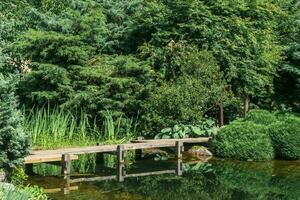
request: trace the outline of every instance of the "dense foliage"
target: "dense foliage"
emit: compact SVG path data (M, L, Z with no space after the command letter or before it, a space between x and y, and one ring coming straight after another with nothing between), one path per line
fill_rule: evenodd
M300 119L299 117L291 116L287 116L283 121L279 122L274 125L270 127L270 134L274 147L277 157L285 159L298 160L300 160L300 128Z
M13 77L6 78L2 75L0 75L0 168L3 168L10 172L13 169L17 166L22 164L23 159L29 152L29 139L27 135L23 132L21 124L22 121L20 113L17 109L18 104L17 99L15 95L15 85Z
M256 151L261 151L269 155L269 160L274 154L274 158L277 158L291 160L299 160L300 158L300 117L294 114L283 112L272 113L264 110L253 110L248 113L246 118L237 120L228 125L220 130L217 135L213 137L212 144L213 149L217 156L239 159L239 160L252 159ZM261 160L268 160L266 157ZM250 148L256 148L253 150ZM245 154L245 157L241 156ZM259 160L258 158L253 160Z
M74 115L80 112L85 113L91 123L102 123L105 119L102 114L109 111L115 120L120 117L139 121L138 131L142 134L156 133L165 128L180 124L191 126L198 126L208 118L218 119L219 108L224 108L224 121L228 122L244 114L251 108L260 108L275 110L285 107L299 113L299 64L300 22L299 2L291 0L286 1L242 0L219 0L215 1L199 0L73 0L2 0L0 7L0 70L2 74L19 73L20 80L17 86L17 94L26 111L48 105L50 109L59 107L69 110Z
M256 124L250 121L248 122L236 121L225 127L221 129L217 135L213 138L212 142L212 146L214 153L218 156L226 158L231 158L239 160L270 160L274 158L274 152L271 140L269 136L268 131L266 127L262 125Z
M259 124L267 126L272 125L274 123L278 122L278 120L275 114L265 110L251 110L247 115L245 119L247 121L251 121L257 124Z

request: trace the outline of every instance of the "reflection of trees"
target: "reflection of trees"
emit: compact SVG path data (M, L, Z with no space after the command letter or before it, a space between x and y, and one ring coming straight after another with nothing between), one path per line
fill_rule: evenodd
M202 164L195 167L185 165L185 168L189 171L185 171L184 175L181 177L171 175L163 176L156 176L142 177L134 179L125 179L125 184L113 182L109 185L106 183L102 183L98 184L98 188L115 188L118 192L127 193L137 193L152 200L162 199L167 200L181 200L183 199L188 200L201 199L206 200L218 199L222 200L228 199L229 195L225 188L216 181L215 175L212 170L212 166L208 164Z
M273 176L273 171L274 163L270 162L257 162L259 163L251 162L238 162L227 161L223 162L217 162L214 166L218 181L229 189L233 191L232 199L261 199L265 200L270 199L270 200L277 199L296 199L300 197L300 179L294 178L290 178L283 177Z
M137 200L141 199L150 200L232 200L236 199L255 200L297 200L300 196L300 170L297 175L295 171L292 176L281 175L277 162L248 162L226 161L212 161L209 163L201 163L193 165L184 164L184 173L182 177L171 175L149 176L145 177L127 178L122 184L115 181L107 181L91 183L87 185L83 185L79 187L81 191L75 191L71 193L71 199L97 199L102 200L111 199L132 199ZM295 165L286 165L286 167L282 166L283 171L295 169L300 169Z

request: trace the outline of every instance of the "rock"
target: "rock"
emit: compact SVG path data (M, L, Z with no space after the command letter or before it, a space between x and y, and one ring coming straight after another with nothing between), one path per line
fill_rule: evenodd
M198 158L207 156L208 157L214 156L213 155L206 147L200 146L195 146L190 149L188 151L189 156Z
M6 173L2 170L0 170L0 182L4 182L6 178Z
M1 181L0 186L1 189L10 190L15 190L15 186L13 184L9 183L2 182Z

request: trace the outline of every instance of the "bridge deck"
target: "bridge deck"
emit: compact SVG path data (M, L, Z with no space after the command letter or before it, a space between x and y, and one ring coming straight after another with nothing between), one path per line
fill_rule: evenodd
M204 143L208 142L209 138L205 137L195 138L173 139L151 140L135 140L130 143L126 144L104 145L84 147L67 148L52 150L46 150L32 151L30 155L25 158L25 164L43 163L50 162L54 162L61 161L63 155L69 154L72 161L78 159L78 155L95 153L116 152L118 151L118 147L121 147L123 151L133 150L148 149L152 148L175 147L177 142L184 143Z

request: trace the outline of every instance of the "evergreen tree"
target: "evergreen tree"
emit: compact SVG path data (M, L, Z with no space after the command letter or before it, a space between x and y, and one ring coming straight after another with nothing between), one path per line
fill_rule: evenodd
M29 152L29 139L23 131L21 125L21 114L17 107L17 99L15 95L15 80L11 77L4 77L4 75L0 74L0 168L4 168L6 171L10 172L14 168L22 164L24 158Z

